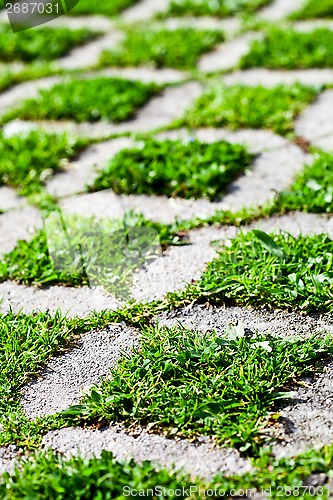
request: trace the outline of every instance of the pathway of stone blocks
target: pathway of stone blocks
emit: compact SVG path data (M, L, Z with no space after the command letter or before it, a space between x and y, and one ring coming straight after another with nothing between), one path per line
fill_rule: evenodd
M184 129L166 130L176 119L180 118L205 89L204 75L220 72L221 83L274 86L280 83L333 84L333 69L286 71L262 69L239 71L237 65L241 57L249 51L251 41L262 36L256 32L243 32L239 18L220 20L206 18L166 20L169 27L190 26L219 28L227 34L227 41L198 60L198 78L186 72L167 69L138 68L91 70L103 50L117 45L123 36L119 25L101 16L60 18L54 25L96 27L104 33L98 40L76 49L56 62L59 69L79 71L83 79L96 75L119 76L135 81L171 84L160 95L151 99L137 114L135 118L122 124L58 122L27 122L15 120L4 126L4 134L11 136L38 127L51 131L68 131L79 136L93 138L97 140L62 172L48 179L46 190L58 198L60 206L72 206L77 213L112 217L112 204L115 199L123 211L134 209L142 213L146 218L164 223L212 215L219 209L238 210L242 208L265 205L277 193L289 187L297 174L311 161L311 155L296 144L267 130L198 129L194 136L203 143L210 143L222 140L245 145L255 158L251 169L231 184L227 194L219 201L171 199L162 196L114 195L108 191L86 195L84 187L96 177L98 169L121 150L135 144L133 133L148 132L157 138L188 140L192 133ZM183 468L191 474L207 477L216 473L239 474L251 469L251 464L234 449L215 448L208 438L196 443L185 440L174 440L149 433L145 428L129 431L118 424L102 430L75 428L52 431L44 437L42 445L65 453L91 455L108 449L120 458L148 459L162 465ZM84 335L71 350L49 362L43 371L22 390L22 406L29 417L50 415L80 401L81 392L104 377L122 354L140 342L140 332L122 323ZM136 275L133 296L139 301L162 299L169 292L181 289L198 277L215 255L211 241L233 238L240 228L211 226L189 232L190 246L171 247L146 270ZM188 327L202 331L215 329L222 334L226 326L236 320L254 331L269 331L277 336L309 335L316 331L333 331L333 320L327 315L306 316L278 311L258 311L235 307L217 309L197 306L161 315L158 319L161 325L171 325L178 321ZM279 441L273 452L278 456L290 456L306 449L331 443L333 439L333 394L331 389L332 369L330 364L324 373L306 388L298 389L297 404L281 408L281 414L293 424L293 433L287 433L282 427L276 430ZM60 308L65 315L85 317L95 310L116 309L122 305L116 298L100 289L53 286L48 288L29 287L9 281L0 284L0 311L55 311ZM11 251L20 239L29 239L43 224L41 213L10 188L1 187L0 195L0 250L2 254ZM296 134L312 145L330 152L333 142L333 90L325 90L299 117L295 124ZM297 235L326 233L333 239L333 219L327 215L295 213L263 220L247 226L245 232L256 227L266 231L285 230ZM19 84L0 94L0 115L4 114L23 98L36 96L40 90L50 88L68 75L51 77ZM153 17L168 10L168 0L142 0L121 14L123 23L141 21L153 24ZM300 8L302 0L275 0L257 13L262 20L276 22ZM9 448L0 449L0 468L5 469L12 464L13 454ZM312 22L294 24L301 31L314 29Z

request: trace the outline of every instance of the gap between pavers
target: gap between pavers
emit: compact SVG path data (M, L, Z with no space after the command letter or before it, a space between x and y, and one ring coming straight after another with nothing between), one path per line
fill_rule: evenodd
M61 77L57 76L49 77L33 80L16 85L5 91L0 94L0 117L6 113L12 108L17 105L24 100L37 97L40 90L48 89L61 81Z
M184 289L187 283L199 278L207 263L211 261L216 254L214 248L210 245L214 241L227 240L233 238L242 229L232 226L228 227L211 227L195 230L189 232L190 246L172 246L164 254L145 269L140 271L134 275L134 282L131 287L132 297L144 302L156 299L163 299L168 292ZM106 293L100 289L92 289L85 287L74 288L57 286L44 289L33 287L28 287L11 282L0 283L0 295L3 299L0 311L5 314L11 307L15 312L21 310L27 313L34 311L48 311L55 312L58 308L64 315L85 317L95 310L116 309L122 305L111 295ZM333 239L333 218L314 214L295 213L289 215L262 220L243 228L244 233L255 228L268 232L284 230L296 236L302 235L326 233ZM104 205L99 204L100 212L96 209L98 205L92 197L90 207L95 209L94 215L108 216ZM85 203L75 205L76 213L88 214L93 210ZM16 235L7 251L13 248L18 238Z
M281 20L287 17L291 14L301 9L305 3L306 0L275 0L267 6L261 9L258 13L258 17L269 22L273 22Z
M278 85L290 85L295 83L299 83L306 86L319 86L333 83L333 69L315 69L293 70L288 71L282 70L273 70L262 68L260 68L242 71L237 71L224 76L223 81L226 85L236 85L257 86L261 85L268 88L272 88Z
M332 112L333 106L333 90L325 90L314 103L306 108L296 121L295 126L296 135L303 137L313 145L326 151L333 152L333 116Z
M214 448L213 443L206 439L200 444L184 439L169 439L161 435L152 434L143 429L127 430L120 425L98 430L71 428L64 429L49 432L43 439L43 446L59 451L67 456L79 455L87 457L100 456L103 450L111 451L118 460L128 460L133 458L135 462L141 463L148 459L158 467L164 467L174 470L182 470L193 478L197 477L210 478L218 473L226 475L244 474L253 470L249 461L240 456L238 451L228 448Z
M243 208L263 205L272 200L277 193L289 188L296 174L301 171L311 158L302 151L299 147L286 142L281 148L265 151L255 159L251 168L229 185L224 196L218 202L211 202L207 199L194 199L170 198L166 196L130 195L115 195L110 191L102 191L94 194L94 199L97 203L95 210L99 210L98 204L102 204L107 211L109 197L110 203L115 199L124 210L135 210L141 212L146 218L163 223L172 223L176 220L184 220L199 217L203 218L212 215L218 210L238 210ZM162 138L181 138L186 136L174 132L156 136ZM250 142L251 134L236 135L235 143L237 139ZM85 194L82 203L91 205ZM258 148L258 143L254 143L254 148ZM56 182L57 176L55 176L52 182ZM253 133L254 142L257 138ZM76 203L80 203L78 198ZM204 138L204 132L201 137Z
M252 33L247 33L239 37L221 44L214 50L202 56L199 61L198 66L199 70L205 73L214 73L220 71L227 71L237 66L242 58L249 53L253 40L261 40L263 37L263 33Z
M314 378L305 377L300 381L306 385L292 387L293 397L276 408L275 412L280 414L282 418L275 426L270 428L271 438L275 440L273 447L273 452L276 457L295 456L312 448L320 448L325 445L330 445L333 439L333 363L329 362L326 366L323 374L319 374ZM172 327L180 324L186 328L206 332L215 330L218 335L222 335L228 325L243 325L248 333L268 333L281 338L291 338L296 337L306 339L317 333L323 336L327 334L333 335L333 318L328 314L303 315L292 312L276 310L255 310L251 308L231 307L216 307L204 305L193 305L182 309L161 314L156 318L160 326Z
M24 205L26 204L26 200L18 195L14 189L5 186L1 186L3 187L0 187L0 211L7 211L11 209L20 208Z
M168 292L184 289L187 283L199 278L207 263L215 257L215 251L211 245L211 241L232 238L236 233L236 227L220 228L210 227L195 231L191 231L189 235L190 242L189 246L172 246L164 252L163 256L158 258L144 269L134 274L130 298L139 301L147 302L157 299L163 299ZM100 311L105 309L114 310L126 304L99 287L95 288L81 287L77 288L58 286L53 286L46 288L20 285L10 281L0 283L0 296L3 300L0 306L0 313L7 313L11 308L15 312L21 311L28 314L37 311L49 311L53 313L58 310L70 317L76 316L83 317L87 316L95 311ZM75 212L84 214L93 213L87 205L77 205ZM102 212L93 212L100 216L107 216L101 204ZM96 208L96 203L92 198L92 207Z
M196 82L190 82L167 88L159 95L153 98L137 112L135 117L131 120L118 124L110 123L103 121L95 123L77 123L70 121L34 121L14 120L8 123L4 128L5 133L9 134L8 129L12 135L22 129L26 130L33 129L37 127L49 132L61 133L65 132L92 139L106 139L115 134L150 132L168 126L174 121L182 117L185 112L200 95L202 92L202 86ZM0 111L2 103L6 111L14 106L16 101L12 94L3 104L0 96ZM39 93L37 91L33 97Z
M21 404L27 416L31 419L56 413L64 410L78 401L82 395L82 391L86 390L91 386L99 383L101 379L107 376L110 370L124 353L129 353L138 342L138 332L134 329L122 324L109 325L102 331L97 331L85 334L74 344L72 348L63 354L53 357L40 372L39 376L28 383L22 390Z
M180 83L189 77L185 72L169 69L163 69L159 70L152 68L138 67L140 68L113 68L97 70L83 71L74 75L73 79L91 79L99 77L111 77L128 78L129 80L142 81L145 83L167 84L174 83ZM48 89L57 84L68 81L71 78L69 74L41 78L17 84L8 89L0 93L0 116L8 112L10 109L15 107L26 99L38 97L39 91ZM194 88L201 89L201 86L196 82L190 82L191 87L186 88L194 93ZM155 98L162 98L163 94ZM181 86L175 87L178 91ZM165 91L173 89L166 89Z
M97 175L97 170L102 169L117 153L126 148L135 147L136 141L123 137L93 145L85 150L75 161L68 163L62 172L56 174L50 178L46 185L47 191L52 195L59 197L64 197L84 192L87 185L92 183ZM199 129L190 133L184 129L183 130L171 131L157 134L156 139L161 140L169 139L187 142L195 138L204 143L210 143L225 140L232 143L240 143L245 145L251 153L256 154L263 151L268 151L286 147L290 144L287 140L268 131L250 130L231 131L226 129ZM24 129L24 122L13 122L5 128L6 135L19 132L20 126ZM145 205L147 200L139 196L130 198L137 204L140 210L140 204ZM260 163L269 172L264 160L255 166L259 167L251 174L257 177L261 174L259 170ZM264 186L260 186L260 192L266 192L266 181L264 176ZM118 201L127 205L125 196ZM167 204L166 199L162 198L161 205ZM271 190L269 185L267 197L271 196ZM285 175L286 170L282 169L281 175ZM192 207L192 202L184 204ZM175 206L179 204L176 199Z
M98 169L102 169L105 165L107 161L111 159L120 151L133 145L133 141L128 138L124 137L93 145L83 152L76 160L69 163L63 171L53 176L48 181L46 185L46 189L49 194L58 197L64 197L85 191L86 186L92 183L96 177Z

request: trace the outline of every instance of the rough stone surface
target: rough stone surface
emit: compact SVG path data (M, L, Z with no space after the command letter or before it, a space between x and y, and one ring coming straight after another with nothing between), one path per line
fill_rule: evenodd
M290 71L278 70L271 70L263 68L259 68L257 69L251 69L243 71L236 71L225 76L223 80L226 85L230 85L239 84L251 86L262 85L269 88L282 84L285 85L290 85L294 83L299 83L305 85L312 86L331 85L333 82L333 70L329 69L319 69L297 70Z
M289 0L275 0L270 4L266 7L263 8L258 16L267 21L273 22L278 21L301 9L304 4L305 0L293 0L292 2Z
M318 374L314 377L305 377L300 381L300 385L293 387L294 396L279 409L283 421L277 424L273 432L273 436L277 441L274 447L274 452L278 457L287 456L295 456L311 448L319 449L324 445L331 445L333 438L333 412L332 408L333 400L333 363L327 363L323 372Z
M333 151L333 117L331 111L333 104L333 90L327 90L321 94L315 103L307 108L301 115L296 122L295 127L296 133L300 136L311 142L311 144L318 147L329 151Z
M98 64L102 51L107 50L111 50L117 47L123 38L123 34L119 32L114 31L92 41L87 45L73 49L70 53L57 61L57 66L62 69L79 69L92 67Z
M326 332L333 333L333 319L328 315L303 315L286 311L264 309L260 310L256 310L252 308L238 307L228 307L226 306L216 307L205 305L191 305L186 308L161 314L157 319L160 326L172 327L180 323L186 328L204 332L216 331L218 335L223 336L225 330L228 325L243 325L243 327L253 334L270 334L282 338L299 337L304 338L311 337L315 332L322 333Z
M172 440L159 435L149 434L143 430L137 430L129 432L120 426L106 428L98 431L94 430L74 428L52 431L45 436L43 440L44 446L57 450L67 455L74 455L78 454L86 456L99 455L104 450L112 451L117 459L124 460L134 457L135 461L141 463L145 460L150 460L159 466L173 468L177 470L182 469L194 478L198 476L211 477L217 473L240 474L248 472L252 470L250 463L239 455L236 450L228 449L214 449L212 443L208 442L201 444L192 443L187 440Z
M122 324L110 325L103 331L89 333L82 336L71 350L62 355L52 358L38 378L33 380L23 388L21 402L25 412L30 418L59 412L78 402L83 390L99 382L101 378L107 376L109 372L123 353L129 352L137 340L137 331Z
M134 143L128 138L125 137L93 145L81 154L78 159L68 164L64 171L51 178L47 183L46 190L52 195L58 197L62 197L71 195L85 191L86 186L90 184L96 178L98 170L102 169L108 161L120 151L125 148L129 147Z
M198 65L200 70L206 73L213 73L219 71L224 71L229 70L235 67L245 55L249 52L252 41L262 38L260 34L248 33L243 36L222 44L213 51L201 57Z
M21 207L26 203L24 199L24 198L21 197L17 195L16 191L14 189L3 186L4 187L0 187L0 211L6 211L15 208Z
M12 250L20 239L31 239L36 228L42 228L42 221L39 213L34 207L24 207L17 210L10 211L0 215L0 255Z
M158 2L155 0L142 0L135 4L124 12L122 16L123 20L127 22L131 23L148 20L161 13L167 11L169 6L170 0L159 0Z
M0 283L0 312L5 313L12 309L14 313L22 312L28 314L38 311L44 312L48 311L53 314L59 311L68 317L85 317L90 315L95 311L101 311L106 309L113 310L119 308L121 304L112 296L108 294L102 289L84 287L76 288L60 286L52 286L48 288L41 288L33 286L25 286L9 281Z

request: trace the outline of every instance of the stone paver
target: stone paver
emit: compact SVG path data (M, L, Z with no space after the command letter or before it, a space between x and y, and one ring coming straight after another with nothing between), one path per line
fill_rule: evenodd
M13 189L8 187L2 186L4 187L0 187L0 211L6 211L13 208L17 208L22 206L26 204L26 203L25 199L17 195L16 191Z
M222 44L216 48L217 49L201 57L198 65L200 70L206 73L213 73L219 71L225 71L234 68L240 61L250 50L252 41L262 39L261 34L255 33L248 33L243 36Z
M0 255L12 250L20 239L31 239L35 229L42 227L42 219L40 214L34 207L24 207L1 214L0 215Z
M123 353L130 350L136 342L137 336L136 331L123 325L110 326L102 332L94 332L84 335L74 346L70 351L59 357L54 357L39 378L32 381L22 390L22 405L26 414L31 418L39 416L52 414L66 409L78 401L83 390L90 386L99 382L101 377L105 377Z
M292 13L297 11L302 8L306 0L293 0L292 2L289 0L275 0L270 4L266 7L263 8L258 16L267 21L273 22L278 21L289 16Z
M252 470L251 465L246 459L242 458L236 450L226 448L214 449L211 443L196 444L185 440L171 440L159 435L149 434L142 429L131 435L119 426L109 428L99 431L86 429L72 428L56 431L52 431L43 438L44 445L68 455L80 454L85 456L100 455L102 450L112 451L117 458L124 460L134 457L137 462L141 463L145 460L149 459L158 465L175 469L182 469L194 477L199 476L210 478L219 472L226 473L245 473Z

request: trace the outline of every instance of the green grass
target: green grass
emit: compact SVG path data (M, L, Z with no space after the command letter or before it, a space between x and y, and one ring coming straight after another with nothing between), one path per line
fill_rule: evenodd
M76 286L87 285L100 285L119 296L129 298L129 286L134 272L144 264L155 258L157 244L157 250L171 244L175 245L184 243L183 238L170 230L167 226L145 220L141 215L127 214L123 220L99 219L92 217L71 216L62 214L61 218L54 218L54 214L46 222L45 229L41 230L29 241L20 241L14 250L3 256L0 266L0 281L11 279L27 285L52 285L56 284Z
M184 144L179 141L157 141L150 139L133 149L126 149L117 154L101 172L92 186L92 190L99 190L112 188L115 193L138 194L158 194L172 197L195 198L206 197L213 200L223 193L230 182L250 165L253 157L242 146L230 144L224 141L211 144L203 144L196 140Z
M0 27L0 61L5 62L12 62L18 60L26 62L39 61L50 61L65 55L69 50L90 40L96 37L96 33L86 29L71 30L66 28L54 28L40 27L37 29L23 31L18 34L11 31L10 27L5 25Z
M333 17L333 0L308 0L300 11L298 11L290 16L293 19L303 19L324 18L328 18Z
M325 28L320 28L307 33L300 33L296 31L275 28L270 30L262 41L253 41L250 52L242 58L241 65L243 69L255 67L264 67L272 69L284 68L289 69L316 68L333 67L333 32Z
M0 412L2 421L8 410L19 405L20 397L19 390L37 371L45 361L72 338L74 329L72 324L57 314L53 317L47 313L38 313L30 315L8 313L7 315L0 315L0 397Z
M17 469L12 475L6 474L0 483L0 493L2 500L29 498L67 500L98 500L125 499L127 490L152 490L159 486L163 490L175 489L189 488L192 483L189 477L169 472L164 469L157 471L151 463L145 462L141 465L136 464L132 461L124 463L115 460L111 453L103 452L101 457L88 459L75 458L65 459L51 451L44 455L40 453L34 457L33 461L26 460L22 462L23 470ZM170 498L167 494L158 498ZM178 498L189 498L181 494ZM154 498L148 492L147 498ZM131 494L129 498L136 498Z
M333 155L328 153L321 152L316 155L315 161L312 164L305 167L303 171L297 177L295 181L289 190L281 193L276 200L276 206L282 211L300 211L320 213L333 213Z
M1 158L0 169L0 185L7 185L17 189L20 194L27 196L35 194L41 191L47 178L56 172L60 171L64 162L73 159L78 152L84 147L84 140L76 141L70 138L66 135L48 134L41 131L33 131L26 135L14 136L7 138L0 134L0 154Z
M18 118L30 120L41 120L45 119L56 120L74 120L78 122L95 122L100 120L114 122L120 122L133 117L137 109L146 103L150 97L154 96L160 90L156 85L130 81L118 78L99 77L93 79L73 80L58 84L49 89L40 91L37 99L28 99L15 109L7 114L3 120L8 121L14 118Z
M259 447L267 438L266 432L268 412L273 410L276 402L288 396L284 391L295 378L315 370L314 365L324 352L329 353L333 350L332 336L322 339L315 337L308 340L285 340L265 335L246 336L243 327L229 327L223 336L219 337L214 333L200 334L178 326L172 329L153 327L142 332L140 348L136 348L133 354L125 356L103 381L100 386L93 387L88 395L84 396L81 404L71 407L63 414L65 418L90 422L102 421L119 422L126 425L148 425L150 430L166 433L171 436L179 435L191 438L201 435L212 436L221 444L237 447L242 451L256 453Z
M146 305L138 304L125 307L116 311L106 311L95 313L84 319L75 318L71 319L65 318L60 314L51 315L47 313L34 313L30 315L9 313L5 315L0 315L0 421L1 428L0 439L0 446L14 444L26 450L33 449L39 446L43 435L53 429L60 428L67 424L60 416L39 418L34 421L30 421L21 408L21 388L37 373L53 354L60 354L62 347L68 348L71 342L81 334L105 328L110 323L125 321L128 325L139 328L150 323L163 305L158 302Z
M103 2L97 2L95 3L90 0L80 0L78 4L68 14L77 15L98 15L113 16L118 14L124 9L129 7L134 4L137 0L103 0Z
M277 133L283 135L293 134L293 123L298 114L305 109L307 105L311 103L319 92L319 89L305 87L297 84L286 86L281 85L270 89L262 86L250 87L239 85L226 87L218 83L212 83L208 89L197 101L187 113L184 120L180 123L194 128L199 127L228 127L235 129L244 127L255 128L266 128L271 129Z
M160 498L164 500L174 498L203 498L204 489L210 498L231 498L238 492L238 498L245 497L245 490L264 492L270 498L301 497L307 500L315 498L328 499L327 486L306 487L306 479L323 473L328 481L333 465L333 454L332 445L319 450L311 450L296 457L277 460L270 457L269 453L263 454L254 464L255 470L242 476L226 477L221 474L210 480L194 479L182 473L173 473L161 468L157 470L149 461L139 465L132 462L118 462L110 452L103 452L100 458L83 459L79 457L66 458L54 452L39 453L21 461L19 465L13 473L4 475L0 483L0 492L2 500L29 498L67 500L100 500L123 499L132 491L130 498Z
M169 13L173 15L184 15L203 16L208 15L222 17L230 16L235 14L248 13L252 13L261 7L267 4L271 0L217 0L213 1L201 0L171 0Z
M100 62L102 66L136 66L146 64L152 65L158 68L165 67L170 67L180 69L189 69L194 67L199 57L224 40L224 36L221 32L212 30L200 30L188 27L171 30L160 28L151 29L145 26L128 30L126 37L118 49L110 51L106 51L102 54Z
M221 249L217 258L209 264L207 269L197 283L190 285L184 295L190 297L215 303L224 302L242 305L251 305L256 307L265 306L283 309L293 309L306 312L331 312L333 308L333 242L327 235L305 236L294 237L286 233L280 233L276 235L268 235L260 231L252 231L247 234L240 234Z
M44 77L53 75L55 71L48 62L44 64L37 62L36 63L20 65L18 67L12 66L5 64L0 65L0 91L3 91L14 85L24 82L28 80L33 80Z

